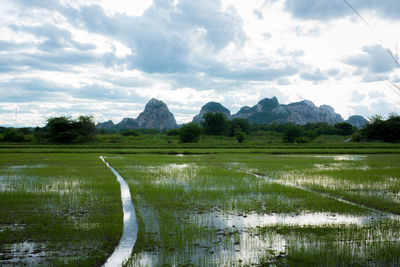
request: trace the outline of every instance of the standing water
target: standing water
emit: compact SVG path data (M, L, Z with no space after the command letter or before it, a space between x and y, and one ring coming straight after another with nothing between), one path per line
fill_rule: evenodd
M120 266L130 258L134 245L136 241L138 232L138 228L135 211L132 203L130 191L128 185L121 175L112 167L109 164L101 155L100 158L114 174L117 178L117 180L120 184L121 190L121 195L123 210L123 223L124 221L123 230L123 234L119 244L116 248L111 256L109 257L104 265L106 267L116 266Z

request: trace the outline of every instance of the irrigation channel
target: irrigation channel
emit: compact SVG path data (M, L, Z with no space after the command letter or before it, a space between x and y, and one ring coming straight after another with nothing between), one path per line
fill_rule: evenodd
M138 230L136 215L132 201L130 191L128 185L121 175L105 160L103 156L100 156L100 158L114 174L117 178L117 180L120 184L121 190L121 196L123 211L123 234L120 241L118 245L112 254L107 260L103 266L106 267L120 266L130 258L131 254L137 238Z

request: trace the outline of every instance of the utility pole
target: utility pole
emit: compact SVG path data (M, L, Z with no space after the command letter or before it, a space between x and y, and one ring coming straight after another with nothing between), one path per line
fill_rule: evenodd
M14 124L14 128L17 128L18 124L17 118L18 120L18 107L17 105L15 109Z

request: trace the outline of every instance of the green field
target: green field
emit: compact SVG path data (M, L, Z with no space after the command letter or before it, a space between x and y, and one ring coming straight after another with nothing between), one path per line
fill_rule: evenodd
M334 265L379 266L395 266L400 264L400 158L398 148L370 147L352 148L341 147L335 148L289 147L252 149L248 148L232 149L178 148L150 149L126 148L61 147L29 148L14 147L1 150L0 156L0 265L14 261L59 265L63 264L92 266L101 265L117 246L122 230L122 216L119 186L113 175L99 159L100 154L120 173L129 184L139 223L138 237L128 266L149 266L180 265L193 266L308 265L330 266ZM26 250L32 255L31 259L22 256Z
M89 266L94 266L102 264L117 245L122 233L122 215L119 185L106 166L100 162L97 156L84 154L31 154L27 153L11 154L2 153L0 157L0 265L47 265L60 266L65 265L76 266L80 265Z

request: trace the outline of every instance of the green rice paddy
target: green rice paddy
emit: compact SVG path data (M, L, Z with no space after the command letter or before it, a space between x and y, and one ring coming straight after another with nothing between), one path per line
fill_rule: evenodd
M205 150L185 150L178 149L175 153L145 153L123 154L108 150L104 157L124 178L129 185L139 224L138 238L127 266L263 266L268 265L313 266L400 266L400 154L306 154L279 154L259 153L260 150ZM23 264L100 266L117 246L122 231L122 216L119 186L113 175L99 159L98 150L87 153L0 153L0 261L2 265ZM24 251L31 255L30 260L22 256Z
M122 232L122 216L119 184L104 164L103 165L95 155L65 154L0 154L0 266L26 265L79 266L94 266L102 264L117 245Z

